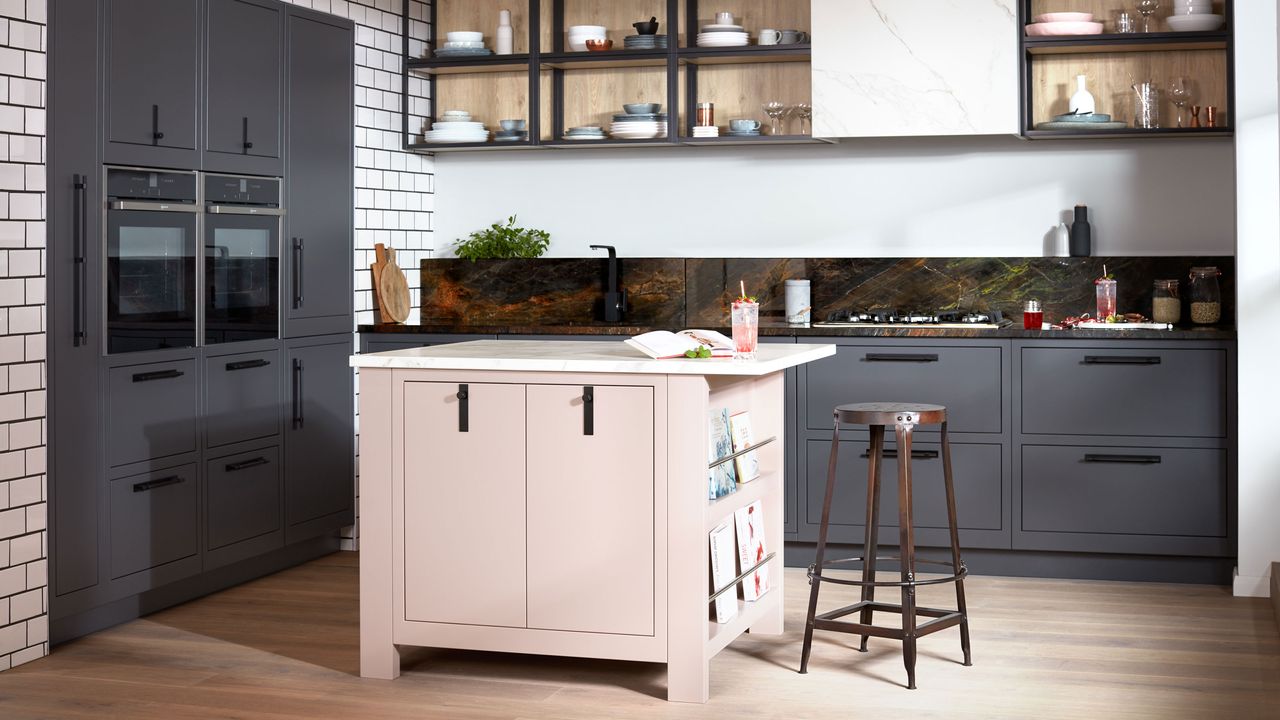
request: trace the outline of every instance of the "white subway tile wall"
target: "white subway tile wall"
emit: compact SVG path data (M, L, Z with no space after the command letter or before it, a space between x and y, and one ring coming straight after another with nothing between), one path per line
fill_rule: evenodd
M45 98L45 0L11 0L0 2L0 671L45 655L48 648L48 607L45 457L45 286L44 282Z
M0 0L0 671L40 657L48 653L48 580L45 462L45 284L44 280L46 0ZM355 105L356 189L354 269L356 324L373 322L372 299L368 274L375 242L397 248L400 266L411 269L432 253L433 157L404 152L400 130L401 0L284 0L353 20L357 24ZM411 0L411 51L420 54L427 31L427 2ZM426 83L415 78L410 85L411 128L421 128L426 112ZM419 301L418 273L406 272L415 308ZM356 528L345 532L344 548L355 549Z

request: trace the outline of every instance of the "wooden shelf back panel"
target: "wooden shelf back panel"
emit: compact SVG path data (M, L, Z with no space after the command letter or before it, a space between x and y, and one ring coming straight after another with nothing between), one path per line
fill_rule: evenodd
M528 72L491 73L468 75L440 75L436 79L437 106L440 116L450 110L465 110L471 113L473 121L483 122L492 133L500 128L499 120L521 118L529 120L529 99Z
M761 121L764 134L769 132L770 120L761 107L767 102L776 100L791 105L802 102L812 104L810 65L806 63L756 63L733 65L707 65L699 67L697 77L698 101L715 103L715 121L723 130L727 130L730 119L749 118ZM799 133L799 118L791 118L785 126L793 133Z
M664 34L669 30L666 10L667 6L666 0L629 0L625 3L614 0L564 0L565 26L562 30L564 34L565 50L569 51L567 37L568 27L576 25L604 25L607 29L607 37L613 41L615 49L621 49L625 36L637 34L633 23L647 20L656 16L660 24L658 32Z
M521 0L438 0L435 29L437 46L443 46L448 32L463 31L483 32L486 47L496 51L496 31L499 21L499 10L510 10L513 30L513 53L530 53L528 3Z
M564 75L564 128L586 125L599 125L608 131L613 115L622 113L624 103L658 102L667 112L667 67L642 67L637 68L588 69L566 71Z
M1105 32L1116 32L1116 16L1122 11L1127 11L1132 14L1138 27L1141 28L1141 17L1135 8L1134 0L1032 0L1031 6L1032 10L1031 17L1027 18L1027 22L1031 22L1040 14L1055 12L1088 12L1094 14L1094 21L1104 23ZM1161 8L1152 15L1152 31L1169 31L1168 24L1163 20L1171 14L1172 2L1163 2ZM1214 4L1214 12L1221 15L1225 10L1225 0L1217 0Z
M1191 104L1218 107L1218 126L1226 125L1232 122L1228 115L1227 58L1224 50L1204 51L1167 51L1147 53L1056 55L1037 57L1031 64L1031 83L1033 123L1044 122L1068 111L1068 101L1076 86L1075 76L1082 74L1088 76L1088 87L1097 104L1097 112L1109 114L1115 119L1133 123L1135 94L1131 87L1133 80L1150 80L1156 82L1161 91L1160 122L1163 127L1176 127L1176 108L1167 98L1167 88L1173 77L1184 76L1191 80L1195 93Z
M702 26L713 23L718 12L730 12L734 14L736 23L743 26L749 32L754 43L760 30L765 28L781 30L794 29L812 33L810 5L810 0L698 0L698 22L695 28L681 28L683 36L686 32L691 32L693 38Z

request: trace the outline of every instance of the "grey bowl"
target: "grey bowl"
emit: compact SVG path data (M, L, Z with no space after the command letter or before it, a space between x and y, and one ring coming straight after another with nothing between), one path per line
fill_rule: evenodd
M505 119L500 120L500 124L503 129L509 131L523 131L526 127L526 120L522 119Z
M630 115L643 114L650 114L657 113L661 107L661 103L632 103L623 105L625 112Z

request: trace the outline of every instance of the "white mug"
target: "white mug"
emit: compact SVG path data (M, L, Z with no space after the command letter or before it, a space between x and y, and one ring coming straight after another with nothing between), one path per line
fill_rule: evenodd
M730 12L718 12L715 17L716 19L716 24L725 25L734 25L734 15Z
M758 45L775 45L781 42L782 35L781 31L774 29L761 29L758 35Z

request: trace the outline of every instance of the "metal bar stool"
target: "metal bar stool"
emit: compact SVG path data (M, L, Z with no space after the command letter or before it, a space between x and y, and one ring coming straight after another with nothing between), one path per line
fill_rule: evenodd
M916 639L959 624L965 666L972 666L968 621L963 583L968 571L960 558L955 500L945 406L922 404L864 403L837 406L834 411L835 424L815 562L807 571L811 588L799 673L806 673L815 628L861 635L860 652L866 652L869 635L902 641L909 689L915 689ZM870 437L866 532L863 556L827 561L825 555L836 477L840 424L869 425ZM950 562L916 559L912 513L911 445L914 426L940 424L946 499L952 555ZM897 441L900 556L876 557L879 522L880 474L886 426L894 426ZM861 601L820 615L816 614L819 588L823 582L861 586ZM916 606L915 587L949 582L956 583L957 611ZM862 562L862 580L825 577L822 570L827 567ZM900 562L901 581L875 581L876 563L881 560ZM954 574L918 581L915 572L916 564L938 565L951 568ZM873 626L873 611L901 613L902 629ZM900 587L901 605L875 602L876 587ZM860 612L860 623L838 619ZM916 616L933 618L917 626Z

